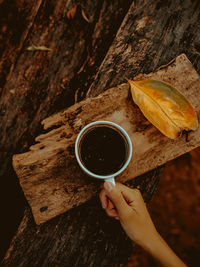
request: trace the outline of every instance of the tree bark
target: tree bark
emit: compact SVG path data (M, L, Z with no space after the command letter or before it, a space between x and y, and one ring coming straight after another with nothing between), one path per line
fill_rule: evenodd
M1 27L0 32L0 41L1 39L0 48L0 96L4 86L6 82L11 74L13 70L19 54L22 49L25 40L34 22L36 16L43 0L32 1L34 0L9 1L3 0L0 4L0 23Z
M2 208L0 233L1 237L2 248L0 253L2 257L23 215L25 200L16 176L12 168L12 154L25 152L30 145L34 143L34 138L42 131L41 120L55 112L72 105L77 101L77 90L88 84L93 77L102 61L129 7L131 1L93 1L64 0L60 1L28 1L19 0L15 1L1 1L1 31L0 36L2 36L0 66L3 73L1 77L0 120L0 203L7 203ZM45 46L53 50L47 51L28 51L27 47L34 45L39 46ZM82 9L87 17L89 21L83 18Z
M126 266L132 247L132 243L127 237L120 226L119 222L107 217L99 202L98 198L96 196L82 206L75 208L63 214L58 217L39 226L34 224L30 210L27 208L23 219L18 230L2 263L2 266L25 266L29 267L42 266L79 266L83 266L94 267L101 266L105 267L110 266ZM145 175L136 178L127 185L135 187L139 186L146 201L149 201L158 183L159 168Z
M94 96L98 95L102 88L108 89L124 82L125 78L131 79L140 73L147 73L155 71L158 67L165 64L184 52L199 72L200 66L200 60L199 56L200 46L200 36L196 33L200 31L200 1L182 0L171 1L153 0L148 1L135 0L131 6L119 30L115 39L110 47L104 60L92 84L87 92L87 96Z
M143 72L149 72L166 63L184 51L198 71L200 71L200 58L197 52L200 48L200 37L197 33L200 28L200 14L199 1L183 0L169 1L151 0L147 1L135 1L128 13L109 51L107 51L126 12L130 1L87 1L87 4L83 5L85 14L91 20L89 24L82 16L82 8L80 3L73 18L68 13L77 2L73 1L43 1L19 53L18 52L12 72L2 91L0 103L1 173L2 188L6 192L11 192L11 183L18 198L16 178L11 168L11 158L14 153L22 153L33 143L34 137L41 133L40 121L46 117L83 99L91 86L88 95L97 95L107 89L123 82L125 77L131 77ZM121 236L121 230L115 232L114 236L107 242L108 233L100 228L91 227L94 231L90 231L90 225L95 223L101 226L109 218L99 217L100 222L94 220L93 212L101 213L95 206L91 213L87 205L92 209L96 202L92 202L70 211L41 226L35 226L27 207L24 218L4 261L3 266L38 266L67 266L66 262L75 263L74 266L125 266L129 252L130 243L124 236L120 246L121 238L116 240L117 236L116 232ZM150 200L158 180L158 174L154 171L149 179L148 175L138 178L139 182L149 186L148 196ZM35 51L31 52L24 50L33 43L37 45L44 45L52 49L51 51ZM12 219L13 201L6 212L9 216L5 226ZM78 240L82 232L86 233L85 229L89 229L82 240ZM123 63L123 67L120 71L117 67L119 63ZM95 73L103 60L100 70L95 77ZM100 239L89 239L89 233L91 238L99 235ZM92 217L83 220L85 213ZM62 243L68 243L67 252ZM5 196L2 191L4 201L11 198ZM118 54L118 47L125 52ZM78 228L71 228L70 224L74 224ZM64 239L63 232L65 232L68 239ZM101 243L101 233L105 238ZM82 254L78 253L82 244ZM94 241L98 246L91 247ZM120 247L122 253L119 258ZM6 227L2 227L4 233ZM83 212L79 212L82 208ZM94 240L98 240L97 244Z

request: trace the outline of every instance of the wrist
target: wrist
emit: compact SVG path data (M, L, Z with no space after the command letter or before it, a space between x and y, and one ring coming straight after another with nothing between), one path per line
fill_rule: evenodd
M151 242L147 243L143 247L146 251L152 255L152 256L164 266L179 267L187 267L173 251L164 240L157 231L152 237L152 238Z
M148 253L153 254L157 251L157 249L160 245L161 239L160 241L161 237L159 233L158 233L156 229L152 231L151 232L148 236L147 234L145 239L142 240L145 240L139 243L141 244L139 244L142 248L148 252Z

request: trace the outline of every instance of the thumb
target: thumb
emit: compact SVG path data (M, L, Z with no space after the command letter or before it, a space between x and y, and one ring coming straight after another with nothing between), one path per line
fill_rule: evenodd
M123 196L117 185L117 183L115 187L112 183L108 182L104 182L104 188L106 192L106 194L115 206L120 216L123 217L127 216L132 210L130 206L128 205Z

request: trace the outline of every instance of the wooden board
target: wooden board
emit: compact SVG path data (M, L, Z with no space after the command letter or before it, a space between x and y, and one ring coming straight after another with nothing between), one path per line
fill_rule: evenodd
M129 180L154 168L200 145L200 130L191 133L187 143L184 135L176 140L171 140L164 136L152 125L145 119L139 109L132 101L128 84L123 84L119 86L112 88L95 98L89 98L63 111L43 120L44 129L50 131L41 135L36 138L37 143L30 147L30 151L22 154L14 155L13 160L13 165L17 174L26 197L31 207L36 223L39 224L75 206L77 206L91 198L97 191L99 187L99 182L93 180L85 175L80 169L76 161L74 153L74 143L77 135L81 128L92 121L101 120L108 120L119 124L128 132L133 144L133 156L128 168L116 179L122 182ZM134 78L141 79L150 78L162 80L171 83L187 96L199 115L200 111L199 104L200 95L198 88L199 88L200 80L199 76L185 55L183 54L168 66L161 68L157 71L148 75L140 75Z

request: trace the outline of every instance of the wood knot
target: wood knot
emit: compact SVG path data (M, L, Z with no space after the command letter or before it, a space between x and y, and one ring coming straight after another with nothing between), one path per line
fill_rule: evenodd
M47 210L48 208L48 206L44 206L40 208L40 211L41 213Z
M72 133L67 134L66 132L62 132L60 136L60 138L71 138L72 137Z
M34 165L30 165L29 169L32 170L33 170L37 167Z

